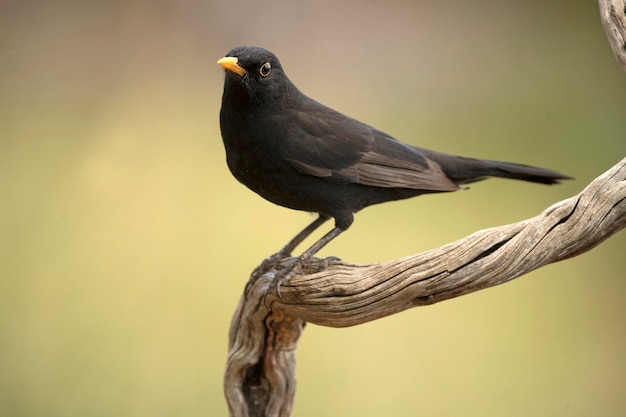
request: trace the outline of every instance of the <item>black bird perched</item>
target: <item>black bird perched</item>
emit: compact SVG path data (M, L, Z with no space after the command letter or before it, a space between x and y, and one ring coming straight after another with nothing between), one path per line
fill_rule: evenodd
M570 177L551 170L518 164L453 156L407 145L385 133L338 112L306 96L289 80L276 56L265 49L241 45L216 62L226 70L220 117L221 131L230 170L239 181L269 201L293 209L319 213L319 217L295 237L271 259L289 256L296 246L329 218L335 218L335 227L304 252L298 260L300 265L353 223L353 214L367 206L388 201L403 199L427 193L458 191L460 185L482 180L488 177L501 177L552 185Z

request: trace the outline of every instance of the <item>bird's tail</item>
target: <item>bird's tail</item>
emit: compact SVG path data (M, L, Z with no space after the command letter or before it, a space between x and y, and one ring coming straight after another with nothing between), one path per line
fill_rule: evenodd
M446 175L458 184L466 184L482 180L488 177L496 177L507 178L545 184L558 184L562 180L574 178L553 170L515 163L452 156L429 151L427 157L439 163Z

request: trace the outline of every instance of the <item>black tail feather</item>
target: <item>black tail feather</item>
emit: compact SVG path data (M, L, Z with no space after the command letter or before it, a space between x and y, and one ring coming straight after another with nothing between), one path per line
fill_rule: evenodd
M489 174L491 176L521 180L531 182L551 185L552 184L559 184L561 180L574 179L572 177L553 170L520 164L492 161L485 161L490 163Z
M427 157L439 163L446 175L458 184L466 184L482 180L488 177L497 177L514 179L543 184L559 184L561 180L574 179L572 177L553 170L521 164L489 160L485 160L453 156L430 151L425 151Z

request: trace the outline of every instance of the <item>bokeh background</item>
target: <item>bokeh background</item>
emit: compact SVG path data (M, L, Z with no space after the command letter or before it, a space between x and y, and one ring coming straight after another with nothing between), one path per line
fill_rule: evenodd
M308 95L411 143L450 153L523 162L557 169L577 177L563 186L551 187L495 180L473 185L471 191L379 205L358 214L353 228L320 253L363 264L390 259L433 248L479 229L512 222L535 215L549 205L574 194L626 155L626 77L614 61L593 1L316 1L54 1L4 0L0 2L0 416L224 416L227 412L221 388L230 318L251 270L311 220L310 215L273 206L238 184L227 170L218 124L223 72L214 62L240 43L263 46L278 54L292 80ZM622 232L585 255L542 269L502 286L345 330L308 326L299 344L295 416L617 416L626 413L625 236Z

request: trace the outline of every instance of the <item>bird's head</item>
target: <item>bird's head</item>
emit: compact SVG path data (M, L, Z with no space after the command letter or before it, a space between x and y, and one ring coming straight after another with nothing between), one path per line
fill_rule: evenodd
M257 101L266 102L280 100L290 88L291 84L284 72L278 58L272 53L262 48L250 46L241 46L233 49L223 58L216 62L225 69L224 97L228 96L239 101Z

